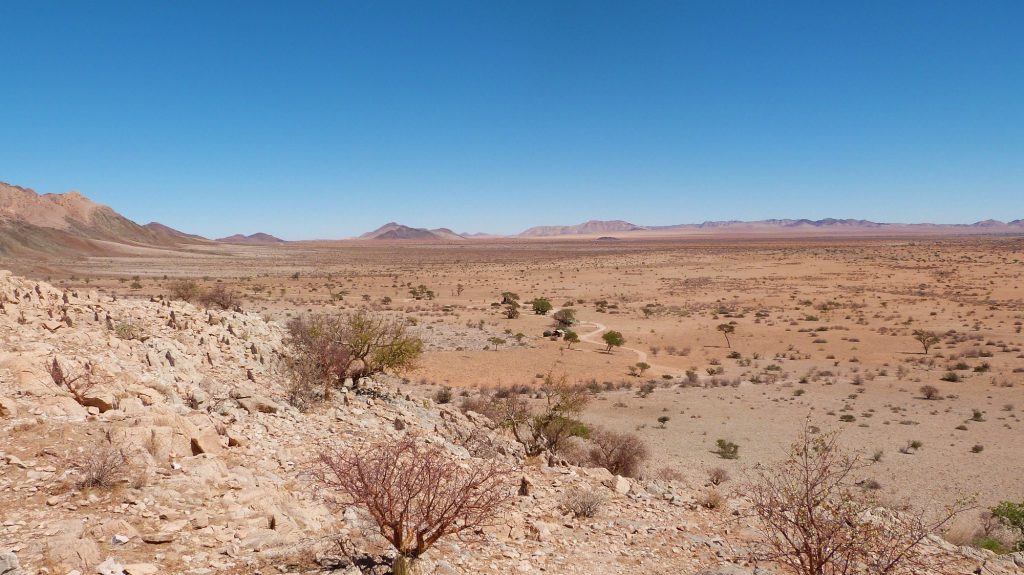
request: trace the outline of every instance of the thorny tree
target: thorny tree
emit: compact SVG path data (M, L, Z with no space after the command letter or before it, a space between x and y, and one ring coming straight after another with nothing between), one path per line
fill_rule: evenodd
M393 546L398 554L392 566L394 575L415 574L417 560L440 538L451 535L470 536L494 522L507 508L513 498L511 468L496 460L459 461L441 447L422 443L412 435L397 439L391 439L359 449L351 448L327 449L319 454L319 464L314 469L314 477L340 503L352 503L366 510L377 526L379 534Z
M756 559L781 563L801 575L900 575L918 573L944 573L952 571L933 555L926 555L922 544L930 533L934 533L967 508L967 501L961 501L945 510L929 521L922 513L883 510L875 500L851 484L851 474L863 467L858 457L851 455L839 447L837 433L817 434L806 422L798 441L792 445L787 458L778 464L761 468L747 485L754 512L764 536L755 555Z

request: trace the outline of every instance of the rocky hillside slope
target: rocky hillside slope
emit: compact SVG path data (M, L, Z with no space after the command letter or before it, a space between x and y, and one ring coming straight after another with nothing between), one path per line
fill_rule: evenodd
M33 190L0 182L0 256L44 256L95 255L119 253L134 246L163 247L200 242L204 240L155 223L142 226L121 215L109 207L98 204L78 192L58 194L38 194Z
M283 328L252 314L205 310L186 303L161 300L115 300L100 293L65 291L0 272L0 574L42 573L148 573L360 572L351 557L369 562L387 550L369 531L367 518L357 508L328 508L308 478L309 465L320 446L335 443L355 445L412 432L472 464L475 456L499 457L518 464L517 449L486 418L413 396L402 384L375 383L355 389L346 387L332 400L304 413L289 406L278 362L282 352ZM732 496L724 509L712 511L697 504L704 488L671 481L635 481L613 476L605 470L535 464L520 468L522 490L503 525L486 530L478 541L444 540L428 553L427 573L615 574L665 573L750 574L771 572L746 565L747 547L755 534L740 512L745 505L742 494ZM995 574L1021 572L1010 560L971 550L968 555L936 539L931 552L958 556L967 568ZM572 489L596 490L607 498L596 518L578 519L562 510L562 498ZM111 453L124 453L109 488L81 485L91 466Z

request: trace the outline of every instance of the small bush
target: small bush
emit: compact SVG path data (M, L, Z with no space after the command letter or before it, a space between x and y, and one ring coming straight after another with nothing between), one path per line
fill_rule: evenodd
M723 508L726 502L725 497L718 491L714 489L710 489L697 497L697 503L704 508L711 510L717 510Z
M637 435L627 432L623 433L605 430L597 430L592 433L592 448L590 452L590 461L595 465L606 468L613 474L628 477L635 477L639 474L642 465L649 456L649 451L646 445Z
M576 488L570 491L562 498L561 503L563 508L577 518L591 518L596 516L605 500L604 495L596 490Z
M189 302L198 297L200 293L200 288L196 281L190 280L177 280L169 284L168 288L170 295L173 299L181 300Z
M709 482L713 485L717 486L729 480L730 476L727 470L717 467L710 470L708 474Z
M129 459L125 449L108 441L100 441L95 445L91 446L81 453L73 456L69 459L68 466L77 477L74 482L75 488L80 490L89 488L104 489L112 487L118 482L127 478L127 466Z
M927 400L935 400L942 399L939 390L935 386L929 385L925 385L919 388L923 398Z
M240 309L241 301L235 293L222 285L217 285L199 296L199 302L206 308L217 307L223 310L236 310Z
M130 319L116 323L114 327L114 333L119 339L126 340L133 340L140 339L142 335L141 329Z
M451 388L446 386L438 390L434 395L434 399L436 403L441 404L447 404L451 402L453 394Z
M1024 502L1019 503L1015 503L1008 501L1002 501L995 507L991 509L991 515L1005 528L1015 533L1018 539L1015 545L1015 549L1019 551L1024 551Z
M715 452L720 457L724 459L736 459L740 456L738 454L739 446L733 442L722 439L717 439L716 444L717 448Z

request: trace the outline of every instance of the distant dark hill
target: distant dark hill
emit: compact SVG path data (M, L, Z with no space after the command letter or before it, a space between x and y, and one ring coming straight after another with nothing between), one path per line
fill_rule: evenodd
M414 228L393 222L390 222L377 229L359 236L359 239L388 240L459 240L466 238L446 228L440 228L432 230L421 228Z
M237 234L215 240L220 243L254 245L268 245L285 243L285 240L276 237L262 232L258 232L247 236L241 234Z

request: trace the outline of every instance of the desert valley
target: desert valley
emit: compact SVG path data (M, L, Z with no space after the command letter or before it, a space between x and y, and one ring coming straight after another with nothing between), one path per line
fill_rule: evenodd
M432 471L457 476L473 466L500 471L483 479L499 496L496 518L464 517L467 538L443 537L427 553L408 552L423 573L788 573L784 560L763 555L765 501L754 484L787 459L788 446L802 437L835 437L837 450L857 459L844 480L859 499L920 520L906 529L933 527L908 546L906 572L1015 573L1024 571L1024 554L1011 554L1018 535L991 512L1003 502L1024 501L1024 332L1024 229L1020 220L956 226L878 224L852 220L735 222L653 228L617 221L533 228L518 236L474 235L391 224L356 239L288 242L263 233L209 240L156 224L139 225L79 194L42 194L3 184L0 191L0 380L0 549L0 573L380 573L405 570L368 508L332 492L324 456L339 444L353 451L412 436L466 465ZM352 317L380 330L357 358Z

